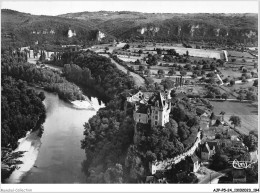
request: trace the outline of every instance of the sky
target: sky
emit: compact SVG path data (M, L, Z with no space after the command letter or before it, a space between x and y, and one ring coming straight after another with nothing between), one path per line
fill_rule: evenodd
M61 14L77 12L90 11L90 12L103 10L108 11L132 11L154 13L258 13L258 0L250 1L227 1L223 0L221 1L197 1L195 0L189 1L128 1L124 0L118 1L101 0L89 1L41 1L37 0L31 1L24 1L18 0L14 1L8 0L1 0L1 9L10 9L22 12L29 13L36 15L52 15L52 16Z

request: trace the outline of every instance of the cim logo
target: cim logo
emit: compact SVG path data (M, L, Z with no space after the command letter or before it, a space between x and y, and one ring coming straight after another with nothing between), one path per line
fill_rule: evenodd
M235 159L233 162L228 162L231 163L233 166L233 168L238 169L242 169L251 168L251 167L253 163L249 161L239 161Z

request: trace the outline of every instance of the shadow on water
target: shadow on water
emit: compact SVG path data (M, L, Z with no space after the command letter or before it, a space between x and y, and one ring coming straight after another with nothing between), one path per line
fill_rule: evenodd
M93 89L84 87L85 86L80 86L81 89L84 95L86 96L91 100L93 98L97 98L98 100L99 105L103 104L102 103L102 102L106 105L109 100L109 99L97 91Z

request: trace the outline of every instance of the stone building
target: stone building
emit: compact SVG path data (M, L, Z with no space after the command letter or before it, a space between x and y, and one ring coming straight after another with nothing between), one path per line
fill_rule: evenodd
M74 30L69 29L68 32L68 37L70 38L74 36L76 36L76 31Z
M134 103L135 108L134 109L133 116L136 123L150 124L152 126L164 126L168 121L169 123L169 115L171 110L170 91L169 91L165 93L157 92L159 93L154 93L142 92L140 91L134 95L130 97L127 97L127 101L131 103Z

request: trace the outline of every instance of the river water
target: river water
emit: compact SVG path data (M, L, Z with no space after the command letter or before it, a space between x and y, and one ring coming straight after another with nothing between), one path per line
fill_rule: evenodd
M16 151L26 151L21 159L24 163L20 165L18 169L16 169L6 181L6 183L80 183L84 183L86 178L82 170L81 162L86 158L85 151L81 149L81 141L83 138L83 124L96 113L99 108L105 105L97 99L92 97L89 101L85 101L84 104L78 101L77 103L71 104L65 102L59 99L57 95L44 91L46 97L44 101L44 104L46 108L46 119L43 125L44 130L41 137L38 136L38 130L32 133L28 133L26 137L19 140L20 143Z

